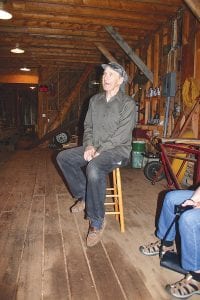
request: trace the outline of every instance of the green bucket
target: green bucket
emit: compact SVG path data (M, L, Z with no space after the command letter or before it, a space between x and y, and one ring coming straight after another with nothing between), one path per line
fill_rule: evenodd
M145 141L133 141L132 144L132 150L135 152L145 152L146 145Z
M143 167L143 163L144 157L142 152L138 152L132 151L132 168L141 168Z

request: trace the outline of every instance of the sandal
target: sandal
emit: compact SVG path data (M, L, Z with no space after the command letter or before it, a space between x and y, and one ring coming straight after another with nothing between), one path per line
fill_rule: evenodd
M197 281L193 279L192 275L189 272L184 278L177 282L173 284L169 284L166 286L166 290L173 296L177 298L181 298L182 299L187 298L195 294L200 294L200 282Z
M168 251L174 251L174 247L172 246L166 247L168 246L162 246L162 253L160 253L161 243L160 239L159 241L158 239L156 242L145 245L140 246L139 249L140 252L145 255L148 256L161 255L159 254L163 255Z
M81 200L77 200L73 206L71 207L71 211L72 213L76 213L81 212L85 210L85 201Z

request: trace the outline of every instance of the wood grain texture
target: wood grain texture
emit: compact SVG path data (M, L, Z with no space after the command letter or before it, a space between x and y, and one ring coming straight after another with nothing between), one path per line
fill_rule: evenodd
M126 55L109 36L105 30L105 26L113 26L130 46L133 50L139 45L143 46L145 39L149 39L158 29L175 16L180 7L184 4L182 0L164 0L132 1L126 0L122 1L108 0L96 1L91 0L87 1L73 0L38 0L34 1L16 0L6 2L6 8L14 17L10 20L4 21L0 20L0 54L0 72L4 69L8 70L10 68L16 71L17 66L26 65L39 72L42 66L48 68L49 66L82 71L87 65L92 63L97 64L103 63L104 60L99 51L95 46L95 43L102 43L107 48L110 53L115 53L116 60L122 60L127 58ZM19 60L17 56L10 53L10 49L14 47L18 41L25 50L25 54Z
M168 300L172 298L164 291L164 286L168 283L177 281L181 275L160 267L158 257L145 257L137 249L142 244L154 240L155 220L163 199L163 194L166 190L166 184L165 180L153 185L144 177L142 169L133 169L129 167L121 169L126 229L125 233L120 233L119 225L114 216L107 216L107 223L101 243L90 249L86 247L86 238L88 227L88 221L84 219L84 213L71 214L69 208L73 204L73 200L59 174L52 158L57 154L52 151L43 147L28 151L18 151L11 156L10 160L0 166L0 182L1 186L0 203L0 300L38 300L43 299L62 300L115 300ZM199 298L193 296L194 300Z

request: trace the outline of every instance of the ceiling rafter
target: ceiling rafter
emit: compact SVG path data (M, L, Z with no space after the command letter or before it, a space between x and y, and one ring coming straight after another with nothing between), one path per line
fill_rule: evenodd
M36 68L47 66L57 67L59 68L67 66L71 70L83 70L87 64L97 64L108 61L106 57L96 46L98 44L119 62L130 60L128 56L111 37L105 29L106 26L112 26L133 50L140 45L146 45L150 37L160 28L176 15L179 8L184 6L183 0L112 0L15 0L8 0L6 6L13 15L12 20L0 20L0 73L4 66L10 69L18 67L22 64ZM10 54L10 49L14 47L17 42L24 48L25 53L21 55Z

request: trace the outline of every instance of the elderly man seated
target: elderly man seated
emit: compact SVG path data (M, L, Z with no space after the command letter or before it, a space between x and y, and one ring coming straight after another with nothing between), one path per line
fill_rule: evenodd
M71 209L72 213L76 213L85 210L86 216L89 221L89 228L87 238L87 246L91 247L95 245L100 241L105 225L105 213L104 204L106 189L106 176L114 169L128 163L131 150L132 134L136 119L136 104L132 97L126 95L121 87L127 82L128 77L123 67L115 62L101 65L104 70L102 81L102 86L104 91L95 95L90 99L89 108L85 119L84 126L83 146L65 150L60 152L57 157L58 164L63 173L72 194L76 201Z

